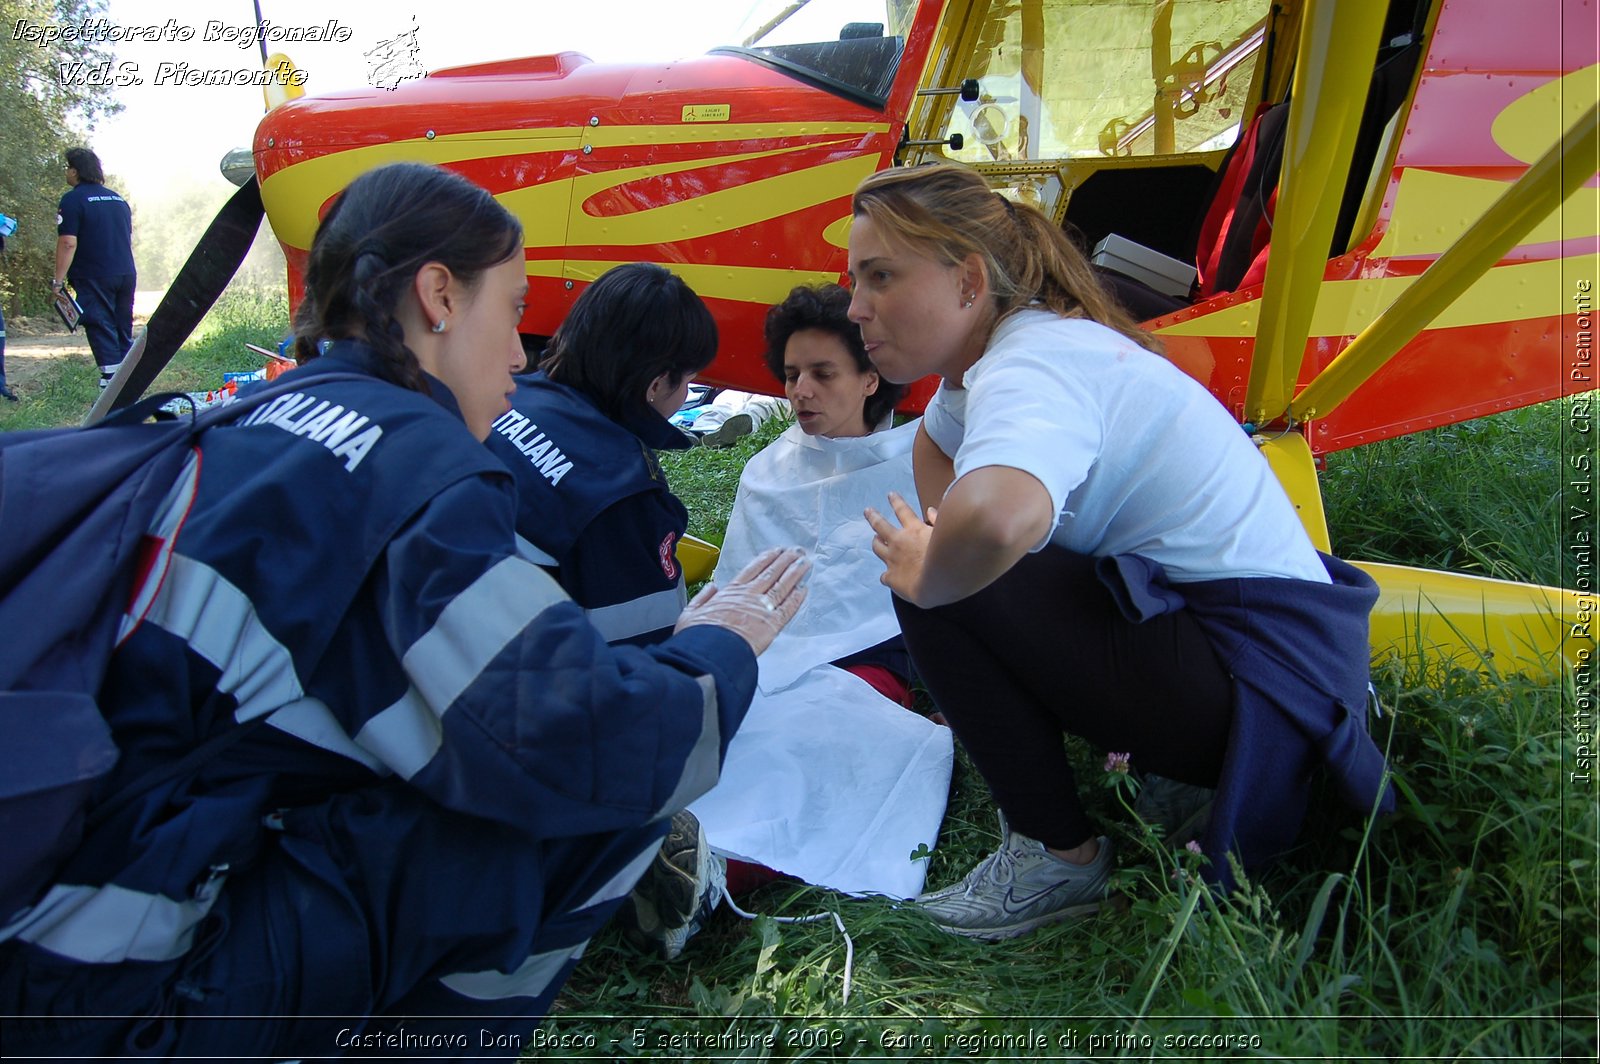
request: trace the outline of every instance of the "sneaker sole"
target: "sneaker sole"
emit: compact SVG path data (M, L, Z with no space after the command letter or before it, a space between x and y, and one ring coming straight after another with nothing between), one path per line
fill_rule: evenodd
M675 926L691 919L698 905L698 885L704 881L710 856L696 821L685 823L675 818L671 829L663 841L661 850L637 889L648 898L665 921Z
M934 921L940 929L958 936L985 941L1001 941L1023 936L1042 927L1076 918L1092 915L1098 912L1102 905L1101 901L1096 901L1072 906L1018 923L988 928L973 928L952 926Z
M626 900L619 914L625 935L635 947L670 960L682 949L682 942L674 944L670 939L671 933L693 920L699 904L699 886L708 878L711 856L700 832L698 823L687 813L676 816L659 852Z

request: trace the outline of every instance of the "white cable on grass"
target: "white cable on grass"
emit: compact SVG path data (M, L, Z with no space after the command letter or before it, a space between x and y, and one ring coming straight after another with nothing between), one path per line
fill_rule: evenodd
M846 956L843 974L842 1003L847 1005L852 981L854 948L852 939L845 927L841 918L837 913L824 912L803 916L786 917L782 916L768 916L772 921L785 924L806 924L816 922L831 917L844 939L846 950ZM722 899L735 914L745 919L754 920L758 915L746 911L735 903L725 884L721 888Z

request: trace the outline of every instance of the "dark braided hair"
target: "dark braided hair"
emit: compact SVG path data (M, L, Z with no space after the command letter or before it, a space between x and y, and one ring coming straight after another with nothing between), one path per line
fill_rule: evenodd
M851 356L859 373L876 372L876 368L870 361L858 326L849 320L850 291L837 284L825 284L817 287L796 286L784 301L770 309L764 323L765 352L764 357L767 367L780 382L785 380L784 359L787 343L791 336L803 330L815 329L837 337ZM878 389L864 399L863 414L869 432L875 429L882 419L908 391L907 385L890 382L880 374Z
M486 191L457 175L433 165L395 162L360 175L338 196L319 226L308 257L304 296L294 320L294 353L301 364L317 357L322 339L361 339L376 351L378 372L383 378L408 389L427 392L426 379L395 315L406 291L424 263L439 262L466 286L474 285L482 272L521 251L523 239L520 223Z

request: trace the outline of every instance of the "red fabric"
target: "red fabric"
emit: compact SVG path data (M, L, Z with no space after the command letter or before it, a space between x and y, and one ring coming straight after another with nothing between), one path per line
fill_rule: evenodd
M1200 298L1204 299L1216 295L1215 283L1219 262L1240 196L1243 183L1250 170L1256 154L1261 115L1272 106L1264 103L1258 108L1242 135L1242 140L1229 160L1221 183L1204 220L1198 239L1196 258Z
M913 709L914 699L910 688L905 680L883 666L868 664L858 664L845 667L844 671L848 672L867 682L875 691L904 708Z
M760 887L782 878L781 873L759 864L729 859L726 866L726 884L729 896L740 897Z

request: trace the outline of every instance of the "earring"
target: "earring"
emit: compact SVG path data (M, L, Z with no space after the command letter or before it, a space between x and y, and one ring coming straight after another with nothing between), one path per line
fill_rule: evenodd
M969 309L973 306L975 298L974 294L966 293L964 301L961 305L963 309Z
M446 329L447 323L446 319L441 319L434 323L431 330L433 333L438 334L443 333Z

